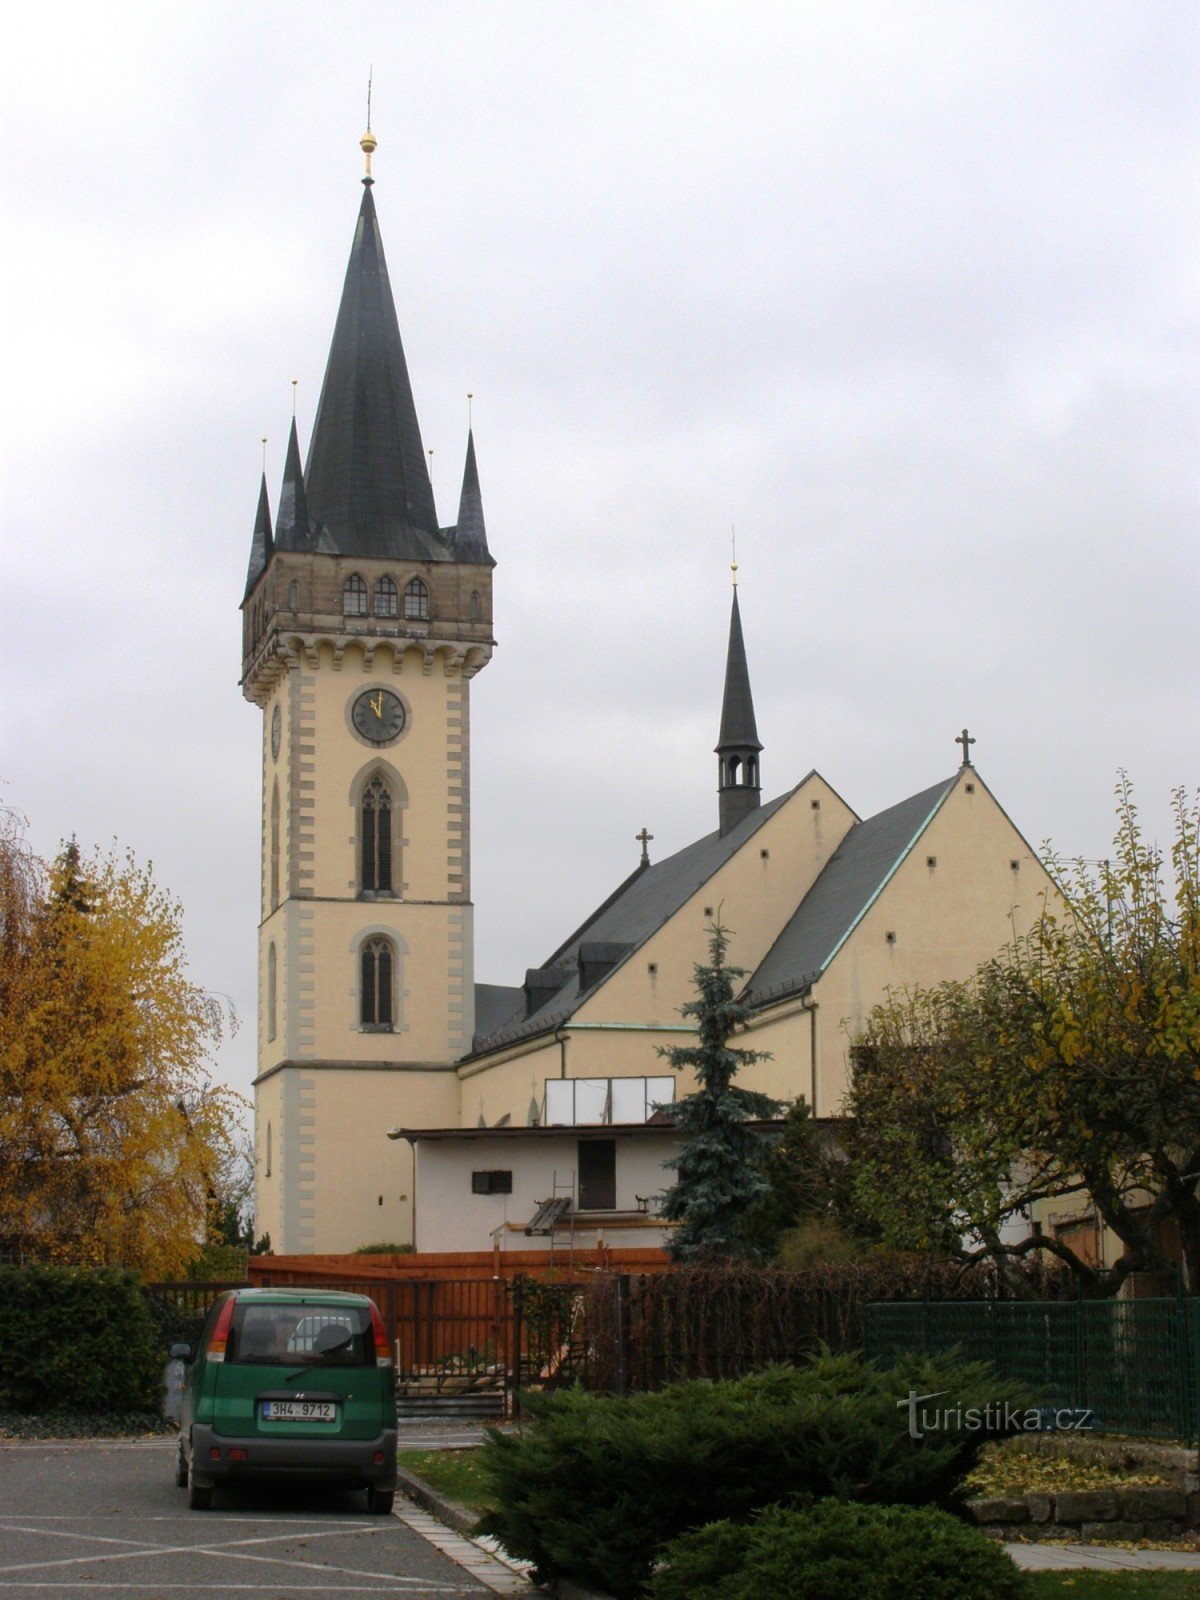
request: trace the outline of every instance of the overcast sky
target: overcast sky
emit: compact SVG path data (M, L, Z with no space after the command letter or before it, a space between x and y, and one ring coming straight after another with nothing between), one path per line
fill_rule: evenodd
M248 1025L219 1055L217 1074L245 1090L253 1076L261 714L240 698L240 613L264 435L275 507L295 377L306 452L358 205L367 72L374 65L375 195L441 521L455 519L470 390L495 578L496 656L473 686L473 853L478 979L518 983L635 864L643 824L657 859L716 826L716 739L729 607L729 532L736 523L743 613L768 798L817 768L864 817L953 772L965 722L979 770L1029 840L1093 858L1107 853L1117 767L1134 776L1150 832L1166 837L1170 788L1199 782L1196 491L1199 9L1193 0L689 3L245 0L241 4L24 6L6 22L4 55L3 708L0 791L48 855L65 835L130 846L182 900L193 976L236 1002Z

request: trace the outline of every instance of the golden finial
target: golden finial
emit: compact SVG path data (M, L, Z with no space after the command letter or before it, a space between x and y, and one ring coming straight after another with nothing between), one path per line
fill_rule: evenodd
M359 142L365 156L365 176L363 180L364 184L369 185L373 183L371 168L371 160L372 154L377 147L377 142L371 129L371 99L373 71L373 66L369 71L367 101L367 128Z
M265 476L266 462L267 437L263 436L261 439L262 451L262 468Z
M429 480L432 487L433 481L433 464L434 450L431 446L427 452L429 459Z
M731 524L731 569L733 586L736 590L738 582L737 576L738 570L738 563L736 557L736 530L735 525Z
M294 378L291 380L293 391L293 420L296 416L297 404L297 396L298 380Z
M472 405L473 399L473 392L467 392L468 406L468 421L469 431L472 429L473 411Z

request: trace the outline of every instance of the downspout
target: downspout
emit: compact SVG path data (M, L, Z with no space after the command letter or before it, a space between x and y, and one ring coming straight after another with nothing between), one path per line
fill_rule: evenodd
M560 1030L555 1037L560 1046L560 1079L565 1079L567 1075L566 1068L567 1044L568 1036L566 1032Z
M817 1119L818 1057L817 1003L807 1000L803 1004L803 1008L810 1016L811 1097L810 1105L811 1115L814 1121Z

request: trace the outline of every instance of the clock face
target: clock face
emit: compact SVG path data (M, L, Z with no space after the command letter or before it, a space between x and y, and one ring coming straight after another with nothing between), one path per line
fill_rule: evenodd
M363 691L354 701L351 716L353 726L360 736L372 744L387 744L398 738L405 726L406 716L404 705L396 694L384 688Z
M271 724L270 743L272 758L278 759L280 748L282 719L280 706L277 702L274 708Z

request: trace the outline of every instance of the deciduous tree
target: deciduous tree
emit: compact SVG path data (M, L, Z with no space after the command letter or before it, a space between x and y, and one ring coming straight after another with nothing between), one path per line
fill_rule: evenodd
M0 1238L8 1254L25 1260L132 1266L151 1276L180 1271L203 1240L214 1180L237 1137L243 1102L209 1080L210 1053L227 1021L220 1004L189 978L182 940L180 907L130 854L96 853L85 862L72 842L49 868L28 849L19 819L6 811L0 831Z
M970 982L891 996L870 1018L860 1041L859 1064L845 1109L854 1118L855 1188L894 1244L963 1250L972 1238L1002 1266L1038 1251L1059 1256L1096 1289L1114 1290L1131 1271L1168 1269L1176 1229L1190 1290L1200 1289L1200 799L1181 790L1174 795L1174 838L1168 856L1145 839L1129 783L1122 775L1117 792L1117 830L1112 858L1100 864L1048 858L1062 895L1028 934L981 968ZM1088 1198L1122 1243L1122 1254L1104 1281L1066 1244L1015 1226L1034 1200L1068 1196Z

